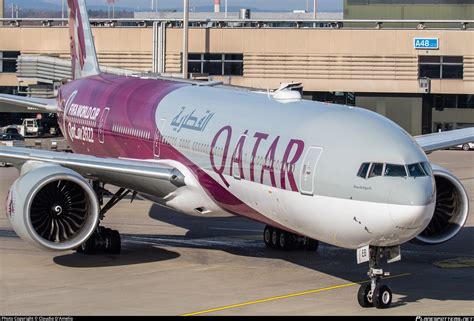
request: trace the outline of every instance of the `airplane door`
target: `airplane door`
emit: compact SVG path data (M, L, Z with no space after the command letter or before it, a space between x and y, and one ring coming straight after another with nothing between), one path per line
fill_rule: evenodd
M98 129L98 139L101 144L103 144L105 139L105 135L104 130L105 124L110 111L110 108L106 107L103 111L99 120Z
M310 147L310 149L308 150L304 159L300 177L301 189L300 193L307 195L314 195L314 179L317 167L317 165L323 150L321 147Z
M160 153L161 145L163 144L166 119L161 119L158 124L157 129L154 136L154 143L153 148L154 152L154 156L158 158L160 157Z

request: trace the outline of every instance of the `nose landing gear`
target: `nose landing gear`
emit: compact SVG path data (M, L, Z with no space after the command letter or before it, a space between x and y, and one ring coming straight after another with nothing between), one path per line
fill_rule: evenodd
M387 285L381 284L382 278L390 275L389 271L384 273L383 269L379 268L379 261L384 255L384 250L387 250L387 254L388 262L391 263L400 260L400 248L398 247L389 248L373 247L372 246L358 249L358 264L368 260L364 260L364 254L368 253L369 269L368 275L371 281L366 284L362 284L358 292L357 297L359 305L364 308L373 307L380 309L390 308L393 297L391 289Z

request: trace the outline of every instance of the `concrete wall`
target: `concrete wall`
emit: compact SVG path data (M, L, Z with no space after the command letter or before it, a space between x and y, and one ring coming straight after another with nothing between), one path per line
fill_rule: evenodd
M464 56L464 80L432 80L432 93L467 93L474 92L474 30L463 31L459 30L365 30L344 29L340 30L316 29L240 29L190 29L190 52L244 53L244 77L233 77L229 82L233 84L261 88L275 88L282 82L301 81L306 91L335 91L401 93L417 93L419 89L418 74L418 55L457 55ZM166 72L179 73L180 69L181 37L182 33L180 29L167 29ZM413 37L429 37L440 38L440 49L431 51L413 49Z
M393 95L408 94L415 96L419 93L418 60L420 55L464 56L464 80L431 80L432 93L447 94L474 94L474 29L464 30L429 29L425 30L326 29L288 28L215 28L211 29L191 28L189 50L196 53L244 53L244 76L214 77L232 85L265 89L278 87L281 82L302 82L306 92L357 92L356 105L372 109L391 118L413 134L421 134L422 106L421 98L389 97ZM140 71L150 71L152 67L153 28L115 28L99 27L93 29L100 64ZM0 28L0 51L20 51L24 54L38 54L69 58L68 28L26 27L11 27L5 26ZM179 73L181 69L182 28L169 28L166 32L166 55L165 68L167 73ZM413 50L413 37L439 37L441 49L430 51ZM453 110L453 120L474 123L474 113L470 110L465 116ZM0 76L0 86L10 86L14 81L14 75ZM368 93L382 93L387 97L369 97ZM432 120L439 116L435 113Z
M244 77L225 78L228 84L259 88L276 88L281 82L302 81L306 91L334 91L379 93L415 93L419 92L418 71L418 55L457 55L464 56L464 80L432 80L432 93L461 94L474 92L474 29L466 30L407 30L307 29L225 28L203 29L190 28L190 52L244 53ZM100 63L135 70L146 71L152 69L153 28L93 28ZM5 50L19 51L23 53L44 54L67 57L69 53L68 32L66 28L22 27L18 28L2 27L0 31L0 51ZM166 31L166 73L180 73L181 66L182 29L174 28ZM432 51L419 51L413 49L413 38L420 36L440 38L440 49Z
M363 107L383 115L387 117L398 124L412 135L422 135L422 97L382 97L360 96L356 96L356 106Z
M152 56L153 36L151 28L94 28L93 33L98 54L99 62L104 65L117 67L140 71L152 70ZM31 54L48 55L68 59L70 58L68 29L59 27L55 28L29 27L11 28L5 27L0 29L0 51L19 51L23 54Z
M11 86L13 87L18 86L18 80L15 73L0 73L0 86Z

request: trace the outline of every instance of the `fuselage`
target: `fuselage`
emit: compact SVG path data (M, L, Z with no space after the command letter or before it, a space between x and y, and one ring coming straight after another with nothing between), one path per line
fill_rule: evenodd
M203 87L176 82L122 77L103 74L78 80L62 87L58 98L61 111L59 115L62 131L75 152L102 157L127 158L168 163L177 167L186 174L187 184L195 190L180 189L173 195L155 201L180 211L206 214L221 211L243 216L342 247L355 248L365 245L390 246L404 243L419 234L428 224L433 214L435 203L434 179L429 170L426 155L406 132L388 119L364 109L306 101L282 103L267 96L242 90ZM417 168L426 175L410 175ZM400 171L399 175L388 175L392 169ZM153 195L145 195L153 200Z

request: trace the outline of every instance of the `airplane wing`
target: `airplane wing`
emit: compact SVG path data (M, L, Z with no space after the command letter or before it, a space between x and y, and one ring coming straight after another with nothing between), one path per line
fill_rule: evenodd
M0 147L0 161L12 164L18 168L28 161L40 162L59 165L68 168L77 172L86 178L91 179L97 179L103 182L132 190L146 194L151 194L163 197L177 189L185 185L184 175L177 169L158 161L150 161L122 159L102 158L85 155L31 149L14 147Z
M58 109L57 104L55 99L46 99L26 97L11 95L4 94L0 94L0 112L28 113L57 113Z
M449 131L418 136L414 137L416 141L422 148L426 152L431 152L437 150L444 149L455 146L460 145L465 143L474 142L474 127L462 129Z

